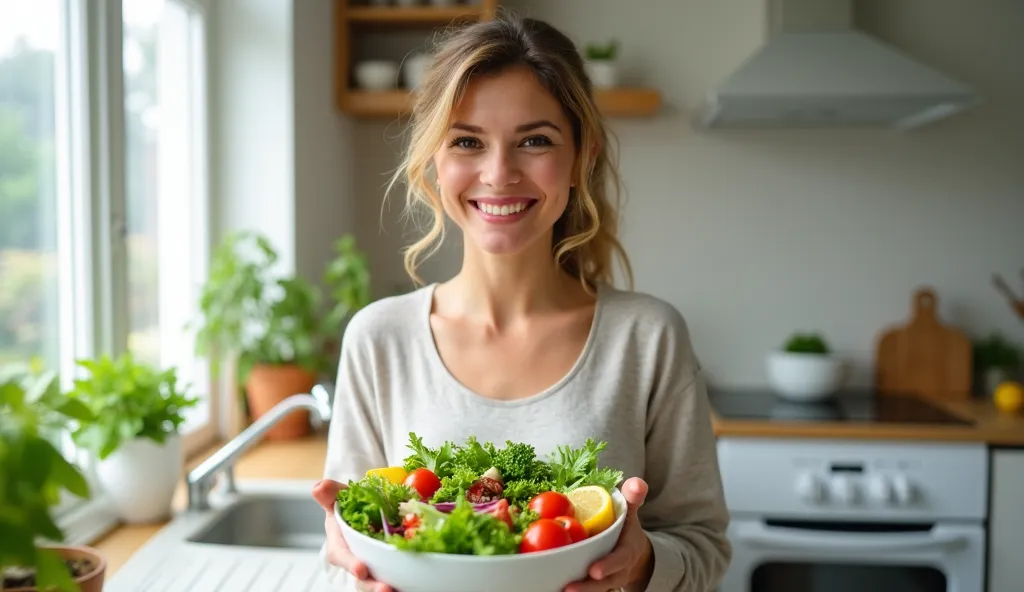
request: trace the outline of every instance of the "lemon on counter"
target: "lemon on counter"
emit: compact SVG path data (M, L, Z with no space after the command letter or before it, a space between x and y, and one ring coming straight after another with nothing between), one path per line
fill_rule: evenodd
M588 536L593 536L607 529L615 522L616 518L612 497L605 488L598 486L582 486L566 494L573 506L576 520L581 523Z
M407 471L401 466L395 467L388 467L372 469L367 471L367 475L374 475L379 476L394 484L401 484L408 475Z
M993 400L997 408L1004 413L1018 413L1024 405L1024 387L1019 382L1013 381L1005 381L998 385L993 394Z

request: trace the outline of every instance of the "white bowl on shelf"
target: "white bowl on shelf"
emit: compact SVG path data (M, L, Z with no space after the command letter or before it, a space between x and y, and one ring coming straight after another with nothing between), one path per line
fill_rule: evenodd
M842 387L845 377L845 365L842 359L831 355L774 351L767 356L766 367L769 383L773 391L781 398L792 401L819 401L829 398Z
M559 592L569 583L584 578L590 565L613 550L623 527L626 515L626 500L617 488L612 493L616 516L615 522L607 529L582 541L551 550L523 554L484 556L408 552L363 534L349 527L341 517L339 507L335 502L334 514L351 552L368 567L375 578L403 592L478 592L483 589L489 592Z
M357 63L354 69L355 79L358 87L365 90L389 90L396 87L398 79L399 68L396 62L389 60L366 60Z

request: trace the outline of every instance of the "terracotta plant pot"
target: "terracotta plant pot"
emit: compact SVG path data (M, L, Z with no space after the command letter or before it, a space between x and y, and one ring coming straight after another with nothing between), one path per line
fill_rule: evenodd
M104 584L105 572L107 566L106 559L95 550L89 547L79 546L65 546L58 545L45 547L57 551L65 560L74 559L88 559L94 567L89 572L76 577L75 581L80 588L80 592L102 592ZM3 588L4 592L38 592L38 588L34 587Z
M280 402L293 395L310 392L316 383L316 376L298 365L257 365L251 371L245 385L251 415L254 420L259 418ZM304 436L309 433L309 413L303 409L290 413L267 432L266 437L273 440L292 439Z

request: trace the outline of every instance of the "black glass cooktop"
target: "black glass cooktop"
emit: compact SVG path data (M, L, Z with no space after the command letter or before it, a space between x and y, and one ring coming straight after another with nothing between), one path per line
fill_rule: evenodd
M817 402L793 402L780 398L769 390L718 390L709 392L710 402L716 413L724 418L734 419L793 421L873 422L880 423L968 425L972 422L952 414L920 397L909 395L877 395L871 391L841 392L828 400Z

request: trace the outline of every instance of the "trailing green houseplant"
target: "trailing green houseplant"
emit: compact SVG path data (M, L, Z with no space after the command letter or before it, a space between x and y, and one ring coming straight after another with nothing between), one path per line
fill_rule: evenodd
M268 239L259 232L243 231L230 234L215 251L210 275L203 289L200 302L201 317L196 339L196 354L210 357L215 374L222 356L234 359L239 383L243 385L249 412L257 418L289 395L310 390L320 375L331 370L335 345L344 322L370 301L369 274L365 256L359 252L351 235L342 236L335 244L335 256L327 265L323 279L330 292L331 304L325 315L320 311L325 300L319 288L296 276L281 277L275 273L278 253ZM290 416L269 432L268 437L291 437L306 433L308 419L303 412Z
M55 522L52 511L66 493L86 500L92 494L81 470L66 460L55 444L61 431L75 421L89 421L92 417L90 410L81 403L62 394L55 373L42 371L38 364L19 364L6 365L0 369L0 514L0 589L33 588L74 592L80 590L101 590L105 563L99 554L88 548L62 546L65 535Z
M175 368L162 369L137 359L129 352L115 358L105 354L93 360L78 360L77 365L85 371L67 395L91 410L92 418L81 422L72 434L76 443L93 454L97 460L97 475L101 486L111 497L122 520L129 523L149 523L164 519L170 515L173 496L184 462L180 433L187 409L196 406L199 399L188 394L188 386L180 383Z
M185 419L184 411L197 405L199 400L187 394L188 385L179 384L176 368L161 369L136 359L132 353L125 353L115 358L105 354L93 360L78 360L75 364L86 371L82 377L76 379L68 395L88 407L94 418L81 422L73 434L76 444L90 451L100 460L105 460L126 442L137 439L147 439L157 444L164 444L177 435Z

